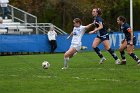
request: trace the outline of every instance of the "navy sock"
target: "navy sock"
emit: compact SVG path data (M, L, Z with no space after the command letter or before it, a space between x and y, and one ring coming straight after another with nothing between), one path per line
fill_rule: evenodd
M117 56L111 48L107 51L113 56L113 57L116 61L118 58Z
M120 51L121 57L122 59L126 59L125 56L125 52L124 51Z
M95 50L95 51L101 59L103 56L101 53L100 49L97 47L93 49Z
M131 53L130 56L136 61L140 60L139 59L134 53Z

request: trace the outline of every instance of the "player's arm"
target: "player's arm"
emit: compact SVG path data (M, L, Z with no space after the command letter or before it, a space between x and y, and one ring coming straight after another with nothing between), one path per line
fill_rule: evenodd
M90 28L95 24L93 23L86 25L85 28L86 30Z
M133 32L131 28L128 28L127 30L131 35L131 36L130 39L131 37L130 44L133 45Z
M71 32L71 34L66 38L69 39L72 35L73 37L73 32Z
M94 29L94 30L89 32L89 34L95 33L103 28L103 26L102 22L98 22L100 23L96 22L97 25L98 23L99 27Z

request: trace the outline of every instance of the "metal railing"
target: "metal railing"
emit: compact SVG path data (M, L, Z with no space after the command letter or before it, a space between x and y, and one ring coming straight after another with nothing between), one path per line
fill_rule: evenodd
M29 13L22 10L11 5L8 5L9 8L11 12L11 16L10 14L11 17L13 22L17 21L25 24L27 23L30 24L28 23L33 23L37 24L37 17ZM36 26L35 32L36 30L36 34L38 34L38 31Z
M56 32L59 34L63 35L68 34L56 26L51 23L36 23L38 24L33 23L27 24L29 23L26 24L28 28L29 27L36 28L37 27L39 34L47 34L51 26L52 27L53 26Z
M23 23L21 24L30 28L33 28L34 32L35 30L34 34L41 34L39 33L47 34L48 31L51 26L53 25L57 33L62 34L68 34L66 32L57 27L51 23L38 23L37 21L37 17L29 13L22 10L11 5L8 5L9 8L11 12L11 15L10 15L12 19L13 22L19 22Z

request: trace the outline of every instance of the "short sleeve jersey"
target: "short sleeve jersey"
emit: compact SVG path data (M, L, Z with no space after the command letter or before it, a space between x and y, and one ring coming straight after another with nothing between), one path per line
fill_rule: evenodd
M99 26L98 24L102 24L103 26L103 28L101 30L97 31L97 35L100 36L106 35L107 33L107 31L102 19L100 16L96 16L95 18L94 16L93 22L96 28L100 27Z
M122 28L120 28L123 33L124 33L125 37L125 39L129 39L127 40L131 39L131 34L127 31L130 29L131 29L129 24L128 23L124 23L121 27Z
M71 43L74 44L80 44L81 42L82 37L84 34L86 30L85 31L85 26L80 25L82 26L78 27L74 27L73 29L73 33L72 31L73 35Z

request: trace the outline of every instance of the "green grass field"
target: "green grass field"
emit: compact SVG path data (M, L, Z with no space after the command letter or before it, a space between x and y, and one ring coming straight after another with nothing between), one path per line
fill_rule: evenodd
M96 52L84 52L78 53L75 57L70 60L69 66L70 68L66 70L62 70L63 64L63 53L57 54L50 54L30 55L8 56L0 56L0 93L139 93L140 91L140 67L138 67L136 63L131 57L126 54L127 61L127 65L115 65L115 62L108 52L104 51L103 53L107 59L104 64L98 65L99 57L94 53ZM49 69L42 69L41 64L44 60L48 60L51 65ZM140 58L140 50L135 50L135 52ZM119 56L120 58L119 52L116 52Z

